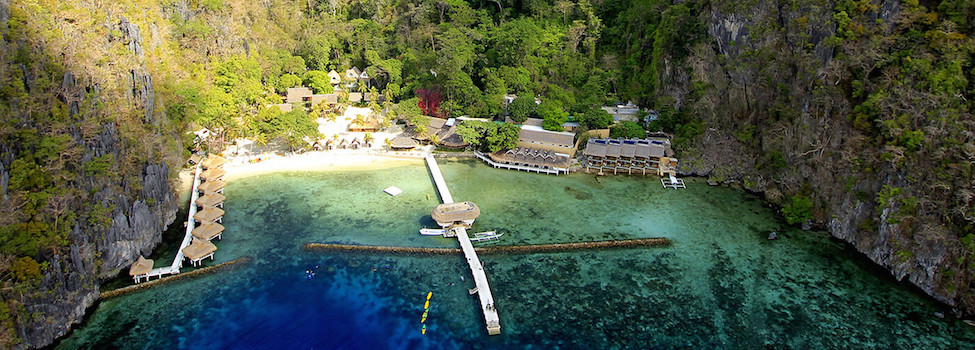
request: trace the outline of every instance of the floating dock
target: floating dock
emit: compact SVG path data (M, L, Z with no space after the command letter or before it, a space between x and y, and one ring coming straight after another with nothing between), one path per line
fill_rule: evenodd
M500 319L494 301L483 266L476 253L465 227L459 226L454 229L459 242L473 275L477 292L486 324L487 330L489 335L496 335L501 333ZM425 158L443 203L446 204L454 203L453 199L451 195L437 163L433 156L427 156Z

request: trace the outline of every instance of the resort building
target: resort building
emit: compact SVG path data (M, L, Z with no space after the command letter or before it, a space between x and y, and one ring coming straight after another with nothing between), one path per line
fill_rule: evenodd
M400 151L413 149L419 145L413 138L402 136L398 136L391 141L390 146L391 149Z
M481 155L477 156L497 168L502 168L552 174L568 173L575 151L574 133L548 131L536 125L522 125L518 140L517 147L488 154L486 158Z
M310 98L313 94L312 89L305 87L298 87L296 88L291 88L287 89L286 99L285 102L289 104L298 103L303 102L306 98Z
M330 84L334 87L340 84L341 82L341 76L338 72L334 70L330 70L327 74L330 80Z
M614 175L623 172L630 174L635 173L645 175L649 173L664 176L676 174L677 159L667 157L669 143L663 140L627 139L590 139L584 152L586 171L596 170L601 173L612 171Z
M477 205L469 201L465 202L442 204L435 207L430 216L443 228L461 225L469 228L480 214L480 211Z

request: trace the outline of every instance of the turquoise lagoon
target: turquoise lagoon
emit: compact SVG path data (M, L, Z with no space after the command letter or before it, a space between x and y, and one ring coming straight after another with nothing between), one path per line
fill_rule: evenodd
M953 318L938 319L933 314L947 310L893 278L823 232L808 232L787 227L754 195L689 179L688 190L664 190L656 177L571 175L559 177L494 169L472 160L440 162L454 199L476 201L483 211L473 231L499 230L506 233L501 244L511 245L654 237L668 237L672 246L538 254L482 255L501 318L503 335L488 337L475 298L467 293L473 285L463 256L425 256L302 251L301 246L309 242L456 248L456 240L417 235L418 228L435 226L428 215L439 200L424 164L357 172L285 172L230 181L226 189L226 233L212 264L252 256L253 263L234 270L179 281L101 302L84 324L58 345L58 349L289 349L634 348L817 348L906 349L973 348L975 331ZM426 292L433 291L426 336L419 331ZM157 262L172 259L172 244L156 250ZM381 190L393 184L405 192L393 198ZM764 239L773 230L780 232L777 242ZM166 239L176 242L181 231Z

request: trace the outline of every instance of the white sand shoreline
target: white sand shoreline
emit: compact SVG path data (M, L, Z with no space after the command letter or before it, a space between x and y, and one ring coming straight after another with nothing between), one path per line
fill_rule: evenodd
M417 151L399 154L376 154L371 151L363 150L334 150L330 151L315 151L297 155L279 156L263 156L261 162L249 162L257 156L228 157L228 162L222 167L228 172L223 179L228 182L253 176L290 171L310 171L317 172L340 171L356 171L391 168L400 166L422 164L424 152ZM193 179L192 168L179 171L180 187L181 193L189 191Z

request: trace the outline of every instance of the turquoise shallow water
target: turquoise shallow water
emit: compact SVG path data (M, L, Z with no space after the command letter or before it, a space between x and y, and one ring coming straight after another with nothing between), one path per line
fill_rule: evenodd
M975 332L956 320L934 318L939 306L899 283L823 233L787 229L756 196L690 179L688 190L664 190L655 177L601 177L579 174L558 177L493 169L471 160L440 163L455 199L476 201L483 211L474 230L504 230L503 244L527 244L668 236L673 246L544 254L482 255L501 317L503 335L487 337L475 298L466 292L473 285L463 257L304 252L300 246L309 242L438 247L456 247L456 240L417 235L420 226L434 227L428 213L439 201L423 164L364 172L281 173L231 181L226 190L226 232L214 264L249 255L255 263L240 269L169 284L102 302L84 325L57 347L62 349L85 348L289 349L506 348L845 348L907 349L972 348ZM419 319L427 291L433 291L427 335L421 335ZM392 184L405 190L395 198L380 192ZM780 231L780 241L764 240L770 230ZM161 248L157 260L171 260L172 252Z

